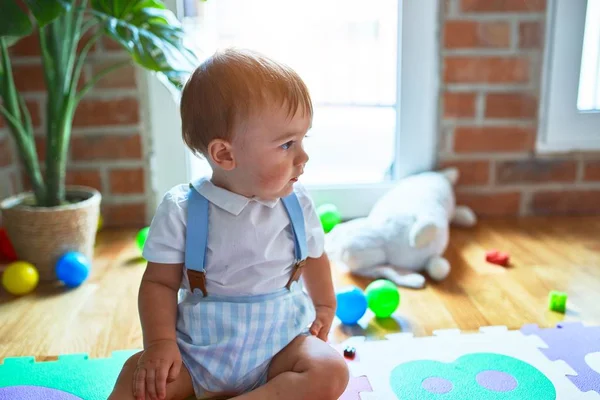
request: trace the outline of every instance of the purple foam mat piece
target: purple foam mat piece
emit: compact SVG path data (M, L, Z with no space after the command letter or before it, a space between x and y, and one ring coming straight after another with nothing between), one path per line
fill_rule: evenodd
M360 400L360 392L371 392L372 388L369 381L367 377L363 376L359 376L357 377L351 376L348 385L346 389L339 399L340 400Z
M593 326L587 327L578 322L558 323L556 328L540 328L535 324L525 325L521 329L522 333L528 335L537 335L547 344L548 348L541 348L540 351L551 361L562 360L568 364L578 375L568 375L568 378L583 392L594 391L600 394L600 374L594 370L586 363L585 358L588 354L600 351L600 326Z
M41 399L48 400L82 400L81 398L60 390L37 386L19 385L21 386L12 386L0 388L0 400L37 400Z

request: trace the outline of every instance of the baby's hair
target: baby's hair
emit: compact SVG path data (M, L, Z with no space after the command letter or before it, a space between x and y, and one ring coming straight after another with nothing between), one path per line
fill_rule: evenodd
M289 115L293 116L299 109L311 117L313 112L312 103L307 87L298 74L288 66L277 62L259 53L249 50L228 49L217 52L201 64L192 74L184 86L180 106L183 139L186 144L195 154L206 156L208 146L211 141L218 138L226 140L231 140L236 127L253 114L259 112L267 106L280 106L285 104Z

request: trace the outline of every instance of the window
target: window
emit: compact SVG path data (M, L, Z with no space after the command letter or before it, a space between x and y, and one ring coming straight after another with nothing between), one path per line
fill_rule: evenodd
M217 49L229 46L253 48L289 65L297 71L309 87L315 108L312 128L305 142L306 149L311 156L303 177L304 185L366 184L383 182L391 178L390 169L394 159L395 145L397 53L398 19L398 0L382 0L368 6L361 0L308 0L298 1L266 0L218 0L189 2L188 7L184 7L184 21L188 35L202 57L210 56ZM200 161L194 160L192 174L198 177L206 168L199 168ZM374 150L364 151L371 146Z
M581 111L600 111L600 0L589 0L587 6L582 51L581 68L578 95L578 109Z
M411 173L432 168L434 164L439 70L437 62L438 19L437 0L423 0L416 2L402 2L398 0L381 0L373 4L355 0L173 0L166 2L184 23L187 38L195 47L200 59L210 56L216 49L231 46L253 48L293 67L305 80L313 97L314 109L313 126L304 144L311 157L302 180L317 203L334 202L344 216L350 218L367 214L374 202L393 185L394 180ZM207 163L182 149L177 153L186 155L173 160L173 144L165 144L164 132L180 128L178 116L166 111L164 100L151 100L163 91L150 82L150 106L161 110L161 116L150 115L156 150L155 163L161 167L156 183L157 191L168 189L170 184L196 178L210 173ZM173 162L166 171L162 167L165 161Z
M547 46L544 64L544 78L542 90L542 105L538 146L541 152L555 152L600 149L600 0L583 0L563 1L553 0L548 3Z

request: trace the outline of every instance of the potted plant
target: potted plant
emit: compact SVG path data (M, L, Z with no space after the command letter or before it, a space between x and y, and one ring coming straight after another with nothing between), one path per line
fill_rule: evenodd
M0 19L0 116L4 118L15 141L20 159L33 190L5 199L0 205L3 223L20 260L30 262L38 269L41 280L50 281L55 280L54 266L58 258L67 251L77 251L92 259L100 208L101 194L94 189L85 187L69 187L65 185L66 167L73 118L79 101L103 76L130 62L118 62L100 71L81 88L78 84L89 51L97 41L106 36L120 44L130 55L136 64L153 73L176 94L197 63L194 54L183 42L184 35L183 28L173 13L159 0L90 0L3 0ZM9 51L9 47L21 38L31 34L38 35L47 94L45 131L47 147L44 167L37 156L30 114L14 82Z

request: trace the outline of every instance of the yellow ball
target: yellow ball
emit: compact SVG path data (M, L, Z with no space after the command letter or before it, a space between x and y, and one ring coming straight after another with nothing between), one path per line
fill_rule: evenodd
M103 219L102 215L99 215L97 227L97 231L100 231L102 229L103 225Z
M2 276L2 284L8 292L14 295L21 295L29 293L35 289L39 281L39 275L37 269L32 264L22 261L18 261L10 264L4 272Z

